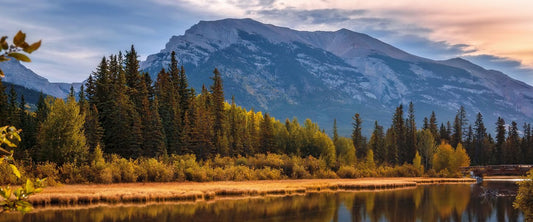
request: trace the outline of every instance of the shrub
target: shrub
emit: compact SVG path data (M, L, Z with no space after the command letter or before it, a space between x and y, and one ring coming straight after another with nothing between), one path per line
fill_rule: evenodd
M85 166L87 167L83 167L83 165L77 167L75 163L65 163L59 168L60 176L61 180L65 183L70 184L74 184L87 183L88 181L85 176L87 175L87 172L90 172L90 167L86 165ZM84 169L87 168L89 169Z
M361 177L360 172L353 167L351 166L341 166L337 172L337 175L342 178L357 178Z
M59 171L56 164L52 162L45 162L37 165L34 172L34 176L37 178L46 178L45 183L50 186L54 186L58 184L59 182Z
M144 182L167 182L172 180L174 174L173 169L162 162L157 160L153 158L150 158L145 160L141 160L139 163L139 167L143 169L145 169L146 174L142 178Z

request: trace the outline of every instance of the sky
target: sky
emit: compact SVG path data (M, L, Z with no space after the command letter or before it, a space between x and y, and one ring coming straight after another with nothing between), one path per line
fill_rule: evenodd
M159 52L173 35L182 35L188 28L202 20L208 21L229 18L251 18L261 22L306 31L333 31L343 28L367 34L415 55L437 60L461 57L487 68L501 71L514 78L533 85L533 1L523 0L449 0L445 1L409 0L286 0L145 0L93 0L89 1L73 0L0 0L0 36L14 36L19 29L26 33L28 42L42 40L42 47L31 55L32 62L23 64L38 74L54 82L82 82L93 71L103 56L127 50L133 43L142 61L149 55Z

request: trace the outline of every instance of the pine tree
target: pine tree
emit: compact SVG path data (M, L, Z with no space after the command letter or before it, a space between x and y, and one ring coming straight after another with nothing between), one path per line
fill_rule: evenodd
M272 120L268 113L266 113L263 118L260 125L260 149L262 153L266 153L271 152L275 150L274 133L273 125Z
M28 157L29 151L32 148L36 145L36 134L37 126L36 119L26 109L26 104L25 99L23 94L21 96L19 107L19 127L23 130L20 134L21 138L21 142L18 146L18 149L25 152L15 152L19 158L24 158Z
M369 141L369 149L373 150L374 155L375 159L378 163L384 163L387 159L387 151L386 147L385 136L383 131L383 127L379 125L377 121L375 121L374 128L373 132Z
M336 118L334 118L333 129L333 141L335 145L339 137L338 135L337 124ZM288 122L288 119L287 120Z
M500 164L504 163L503 153L503 149L505 142L506 137L506 133L505 122L503 118L499 117L496 123L496 138L495 151L493 155L495 164Z
M163 69L159 73L155 85L155 93L159 100L159 112L163 127L166 138L167 152L170 154L176 154L180 153L179 135L179 126L181 125L179 122L179 110L175 110L179 107L175 98L173 84L170 77L170 74Z
M473 147L474 151L472 157L473 164L487 164L487 159L490 155L485 148L484 144L486 139L487 135L486 129L483 122L483 118L482 113L478 112L474 126L474 130Z
M414 157L417 149L416 146L416 134L417 130L416 125L414 110L414 106L412 102L410 102L408 110L408 116L406 120L406 153L405 160L411 162Z
M144 140L142 146L144 156L148 156L155 157L160 156L166 154L165 140L163 132L163 127L159 116L158 109L158 102L156 97L151 104L146 94L142 102L142 108L141 113L142 117L142 124L141 128Z
M422 127L423 130L428 129L429 129L429 121L427 117L424 117L423 122L423 129Z
M529 161L528 157L531 156L531 155L529 147L531 143L531 125L527 123L524 123L523 126L523 132L524 130L523 136L521 140L521 147L520 145L522 156L521 154L520 163L527 164Z
M118 65L122 59L120 53L118 57L115 56L110 59L110 68L113 72L112 75L117 77L113 82L111 94L111 109L106 113L107 121L103 123L104 131L104 139L106 150L111 153L116 153L127 158L134 158L142 155L142 151L143 135L141 129L142 128L140 117L133 103L127 94L128 88L126 84L125 72L122 67Z
M96 85L94 77L93 79L93 74L90 74L85 84L85 92L87 100L90 105L89 107L93 105L96 105L95 97L96 91Z
M466 118L466 112L463 106L461 106L456 115L453 128L454 129L454 133L453 133L451 142L451 146L456 147L458 143L463 143L463 139L466 133L466 126L468 125L468 121Z
M404 106L400 105L396 108L396 110L393 116L392 124L391 128L392 128L395 140L397 144L398 154L398 160L400 164L406 162L410 162L412 159L410 155L409 148L407 147L406 140L406 131L405 122L403 118L403 107Z
M105 150L104 144L102 144L102 140L104 132L104 130L101 125L99 119L98 109L97 109L95 104L92 105L92 106L85 111L85 117L84 130L88 148L89 148L90 153L94 151L96 147L100 146L100 148L104 148Z
M8 113L8 124L11 125L15 126L19 128L19 118L18 109L17 96L16 92L13 87L12 85L10 88L10 90L8 96L8 109L7 107Z
M436 115L434 111L432 111L429 121L429 128L436 142L439 142L440 138L439 130L438 127L437 122Z
M213 157L217 154L215 147L213 143L214 139L213 122L213 117L211 114L211 103L210 94L205 86L202 86L202 90L200 95L196 100L196 104L195 115L196 119L194 120L195 128L190 132L198 134L191 136L192 143L191 147L195 153L197 157L204 160L208 158Z
M396 136L393 128L392 127L387 130L385 138L386 141L387 157L385 162L395 165L399 164L398 144L396 140Z
M210 78L213 80L213 84L211 87L212 107L212 111L214 118L213 127L214 135L214 139L213 143L215 146L217 153L227 157L228 151L227 146L224 142L225 137L224 132L225 113L224 106L224 96L222 78L217 68L213 72L214 76Z
M364 158L366 155L366 148L365 139L362 135L362 121L358 112L352 117L353 121L352 125L353 127L352 136L352 140L355 148L356 150L356 154L357 158Z
M49 112L49 106L45 99L44 95L41 91L37 104L36 117L38 123L42 123L47 117Z
M504 152L505 164L518 164L519 162L519 158L522 154L520 148L519 150L520 142L520 138L518 132L518 127L516 122L512 121L510 126L509 127L508 132L508 136L506 140L506 144L504 146Z

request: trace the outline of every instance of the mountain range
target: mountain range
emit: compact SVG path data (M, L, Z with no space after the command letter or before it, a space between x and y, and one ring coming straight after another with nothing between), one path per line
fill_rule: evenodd
M31 91L43 92L45 94L61 98L66 98L70 90L70 86L74 86L75 91L79 91L79 87L81 86L81 83L51 83L45 78L37 74L33 71L29 69L15 59L10 60L5 62L0 63L0 69L2 69L6 76L1 81L9 83L19 86L20 89L25 88Z
M343 29L331 32L319 31L312 32L295 30L262 23L249 19L226 19L215 21L202 21L188 29L183 35L173 36L160 52L149 56L140 67L155 77L161 68L168 67L171 52L175 50L179 62L184 66L193 87L200 88L202 84L210 84L209 76L216 66L222 73L227 100L233 95L240 105L269 113L278 118L297 117L301 120L308 118L318 122L322 128L330 129L335 117L339 123L339 131L349 135L353 114L361 113L367 133L371 130L375 119L382 125L389 126L394 108L401 104L405 107L412 101L415 107L417 122L421 125L423 117L435 111L439 121L452 121L460 106L464 106L472 124L478 111L484 115L486 125L491 129L498 116L521 123L531 121L533 116L533 87L497 71L486 69L461 58L438 61L413 55L365 34Z
M486 69L461 58L438 61L413 55L370 36L345 29L329 32L323 31L307 32L266 24L249 19L225 19L214 21L201 21L187 30L183 35L173 36L161 51L149 56L141 64L141 69L150 73L155 80L158 71L169 66L171 52L175 51L180 64L184 66L191 86L199 90L203 84L210 85L213 68L218 68L223 78L225 95L228 102L233 95L237 103L246 108L268 113L280 119L297 117L301 122L308 117L328 131L332 128L333 118L337 119L339 131L343 135L349 135L351 131L352 115L361 113L365 134L369 135L375 120L387 127L391 124L392 114L398 105L403 104L405 113L407 104L412 101L415 107L416 120L420 127L423 118L435 110L439 123L453 120L460 106L464 106L471 124L479 111L484 115L485 124L491 131L497 118L501 115L506 121L529 122L533 119L533 87L497 71ZM61 97L67 94L70 85L50 83L46 80L33 74L15 61L0 65L7 75L4 81L42 90L48 94ZM23 79L21 73L27 73L31 80ZM19 74L9 77L9 70Z

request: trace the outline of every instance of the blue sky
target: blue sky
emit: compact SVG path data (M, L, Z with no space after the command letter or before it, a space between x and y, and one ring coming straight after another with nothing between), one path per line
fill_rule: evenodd
M79 82L84 80L95 68L102 57L128 48L133 43L143 60L147 55L159 52L172 35L181 35L191 26L202 20L214 20L226 18L251 18L266 23L309 31L321 30L332 31L344 28L368 34L413 54L437 60L459 57L464 57L487 68L500 70L513 77L533 85L533 37L533 15L530 11L533 5L530 1L517 0L512 2L499 0L489 1L472 0L466 1L452 0L444 2L409 0L387 1L377 0L373 1L297 0L288 1L278 0L211 0L203 1L181 0L149 0L145 1L109 0L80 1L76 0L0 0L0 35L12 36L19 30L27 32L29 42L43 39L42 47L31 55L33 62L24 65L53 82Z

